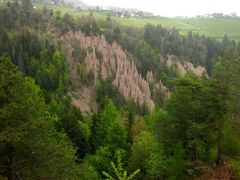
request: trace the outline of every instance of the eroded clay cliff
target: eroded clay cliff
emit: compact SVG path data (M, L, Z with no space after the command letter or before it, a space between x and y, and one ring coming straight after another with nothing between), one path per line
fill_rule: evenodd
M182 61L175 56L173 55L169 55L167 56L167 60L166 64L168 68L170 68L174 66L176 66L178 71L181 76L184 76L187 72L191 71L192 72L198 76L202 76L205 72L206 74L206 69L202 66L200 66L194 67L192 63L186 61Z
M93 73L94 78L94 82L100 79L105 80L112 75L114 79L112 84L119 89L119 91L124 97L127 100L133 99L137 103L141 105L145 103L151 112L154 108L154 103L151 97L149 86L149 82L142 77L140 73L139 73L135 64L129 60L126 54L119 44L118 45L115 41L112 45L108 43L103 35L99 36L85 36L82 32L78 31L76 32L70 32L61 38L68 44L68 50L67 54L68 61L70 65L71 71L70 75L73 82L76 86L79 85L79 81L77 77L77 71L76 67L78 62L72 57L73 50L76 43L74 45L70 42L77 42L77 46L83 49L86 49L86 56L84 62L86 69L87 73ZM80 101L89 102L85 99L90 99L90 97L84 98L86 97L78 98L72 95L74 104L79 106L85 104ZM84 95L80 92L74 92L71 94L75 94ZM92 93L87 93L91 94L92 97Z

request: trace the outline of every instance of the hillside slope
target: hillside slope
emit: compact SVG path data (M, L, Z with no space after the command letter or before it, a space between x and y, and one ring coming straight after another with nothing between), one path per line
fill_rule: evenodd
M85 36L82 32L78 31L74 33L70 32L63 37L63 39L68 45L68 54L67 58L70 65L71 78L76 88L80 84L80 79L77 80L78 73L77 72L77 68L79 63L72 57L73 48L78 48L70 43L76 41L77 41L80 48L86 50L86 56L84 60L84 64L86 69L86 74L93 73L94 82L92 83L96 84L98 80L105 80L112 76L114 80L113 80L112 84L117 87L126 100L133 99L135 103L139 103L141 105L145 103L151 112L154 107L154 103L152 99L151 100L151 95L148 82L144 79L138 71L135 64L129 61L127 56L121 47L115 42L111 45L107 42L104 36ZM86 95L82 100L79 98L80 104L85 104L80 102L85 99L86 99ZM73 102L76 102L76 100L73 95ZM82 110L87 109L81 107ZM74 90L73 93L77 94Z
M80 108L83 114L96 110L96 100L95 87L98 82L110 78L112 79L112 85L118 89L126 101L132 100L137 104L142 105L146 105L149 111L152 112L155 106L150 89L150 83L154 83L153 89L158 89L167 97L169 93L166 86L162 82L161 80L157 82L152 72L148 71L146 79L141 75L133 61L130 61L126 53L119 44L114 41L112 44L109 44L103 35L87 36L79 30L75 32L71 31L61 37L67 49L67 59L69 66L70 77L73 84L72 92L70 92L73 105ZM200 66L195 68L191 63L183 60L181 61L176 57L170 54L166 62L169 69L170 69L176 66L181 76L190 71L200 76L207 72L204 67ZM78 56L74 57L74 53L78 48L85 52L84 60L81 61ZM81 79L81 73L83 73L87 76L92 75L92 79L88 79L89 82L83 84L83 79ZM84 69L79 70L79 66Z
M188 31L192 31L195 33L203 34L206 36L212 37L221 40L226 33L230 39L233 39L239 41L240 39L240 35L239 31L240 27L240 18L235 18L230 19L226 18L205 18L203 17L199 18L193 17L195 18L184 18L180 17L172 18L156 16L154 17L136 17L138 18L131 17L123 18L119 17L115 17L115 14L110 13L113 20L118 23L122 25L140 27L144 27L148 22L154 25L158 25L160 24L165 27L176 28L180 30L180 33L184 34L184 35L188 33ZM90 11L85 11L83 12L76 9L65 6L50 5L48 8L53 9L54 12L59 11L63 14L68 13L76 17L80 17L89 15ZM96 19L102 20L106 19L109 12L99 11L94 11L93 13ZM41 9L45 6L42 4L35 4L37 8Z

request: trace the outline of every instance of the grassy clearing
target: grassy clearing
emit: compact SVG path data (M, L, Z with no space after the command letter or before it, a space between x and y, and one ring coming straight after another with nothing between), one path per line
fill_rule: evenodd
M160 24L165 27L174 27L180 30L180 33L185 34L190 30L196 33L203 34L207 36L216 38L217 39L221 39L226 33L230 39L234 39L240 42L240 19L219 19L213 18L215 19L207 18L174 18L160 17L138 18L123 18L112 16L112 19L118 23L124 25L129 26L144 27L148 23L156 25ZM76 17L79 17L89 15L90 12L82 12L74 8L69 7L65 6L47 5L47 8L52 9L55 11L59 10L63 14L68 13ZM93 12L96 19L105 19L109 12ZM45 6L41 4L34 4L39 9L41 9Z

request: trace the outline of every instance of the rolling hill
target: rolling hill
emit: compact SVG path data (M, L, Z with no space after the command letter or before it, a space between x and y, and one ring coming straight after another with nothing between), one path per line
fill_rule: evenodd
M189 33L187 31L192 31L196 33L203 34L206 36L212 37L217 39L221 39L226 33L229 38L235 40L240 41L240 18L211 18L199 17L187 18L179 17L173 18L156 16L152 17L124 17L126 18L116 17L112 12L106 11L94 11L93 13L96 19L105 19L109 13L111 14L113 20L120 24L128 26L142 27L149 23L156 25L160 24L165 27L174 27L180 30L180 33L185 34ZM91 12L87 11L83 12L71 7L63 6L51 5L46 6L50 9L53 9L53 11L58 11L58 10L62 12L62 14L68 13L74 16L78 16L78 17L87 15ZM41 9L45 6L41 4L34 4L37 8Z

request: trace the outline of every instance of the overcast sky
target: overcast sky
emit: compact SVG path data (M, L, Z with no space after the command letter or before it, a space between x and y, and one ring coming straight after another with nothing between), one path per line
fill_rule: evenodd
M176 16L192 16L201 15L209 13L220 12L227 14L234 12L240 15L240 0L82 0L85 2L90 5L110 6L114 6L126 8L135 8L146 11L151 12L152 12L157 15L167 16L171 17Z

